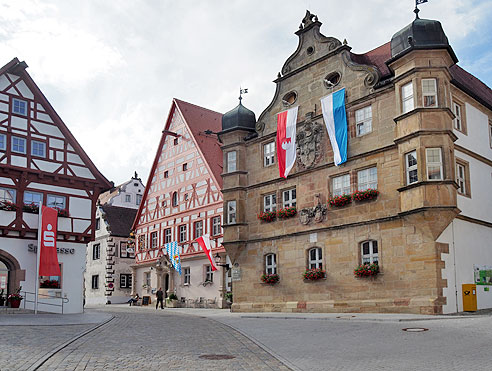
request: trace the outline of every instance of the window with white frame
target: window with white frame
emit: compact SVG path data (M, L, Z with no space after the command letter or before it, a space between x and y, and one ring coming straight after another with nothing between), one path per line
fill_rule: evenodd
M198 238L203 235L203 221L196 221L194 224L194 237L195 239Z
M31 155L41 157L46 157L46 143L44 142L33 140L31 142Z
M158 247L158 233L159 232L155 231L150 233L152 234L150 235L151 239L151 248L154 249Z
M374 264L372 263L378 264L379 259L378 256L378 246L377 241L373 240L369 240L371 241L366 241L361 243L361 258L362 264Z
M132 250L128 248L128 243L124 241L121 241L120 244L120 257L123 258L133 258L134 256L134 252L130 251Z
M171 233L172 232L171 228L168 228L164 230L164 243L168 243L172 242L172 238Z
M377 167L373 167L367 169L361 170L357 172L357 180L358 184L357 189L360 191L364 191L368 189L377 189Z
M237 152L235 151L229 151L231 152L227 152L227 172L233 172L237 170L236 162L237 156Z
M271 165L275 163L275 141L273 141L268 143L263 146L264 162L264 166L266 167Z
M144 277L144 282L146 283L144 283L147 287L148 288L152 287L151 286L151 272L145 272Z
M219 216L217 216L212 218L212 236L216 236L222 234L221 225L221 217Z
M442 157L442 153L441 148L427 148L426 151L427 180L443 180L443 172Z
M140 204L142 200L142 195L138 194L136 196L136 205L140 205Z
M406 168L406 175L407 185L409 185L418 182L418 174L417 159L417 155L416 151L411 151L413 152L407 153L405 156Z
M131 288L132 286L132 274L120 274L120 288Z
M453 112L455 116L454 123L454 127L456 130L463 131L462 114L462 112L461 105L455 102L453 102Z
M282 192L282 196L283 208L294 207L296 206L296 190L294 187L293 189L287 190Z
M213 273L211 265L206 265L205 268L205 282L213 282Z
M131 195L127 194L126 196L125 194L125 202L131 202Z
M99 230L100 228L100 218L98 218L100 217L96 218L95 223L95 230Z
M321 269L323 268L322 259L322 249L318 247L314 248L309 249L308 254L308 265L309 269Z
M93 256L93 260L99 260L100 258L100 244L94 244L92 250Z
M7 201L13 203L17 202L16 201L16 191L15 189L5 188L0 188L0 201Z
M492 147L492 122L489 121L489 143L491 149Z
M423 106L426 107L437 107L437 84L436 79L422 79Z
M264 196L264 212L269 212L276 211L276 194L271 194Z
M13 136L12 139L11 148L12 152L24 154L26 153L26 139L18 137Z
M235 224L236 222L236 211L237 213L236 206L236 202L235 200L233 201L228 201L227 204L227 220L228 224Z
M52 195L47 195L47 204L46 206L63 210L64 209L66 208L66 199L64 196Z
M276 254L272 254L274 253L265 255L265 273L268 274L276 274L277 272L276 258Z
M346 174L341 176L335 177L332 180L332 195L335 196L339 196L345 194L350 194L350 174Z
M4 134L0 134L0 150L6 150L6 135Z
M355 111L356 127L356 134L357 136L361 136L366 134L372 131L372 106L368 106L361 109Z
M23 199L24 205L29 205L34 204L38 206L38 208L40 204L43 199L43 195L41 193L29 191L24 191L24 201Z
M180 225L179 228L179 242L181 243L187 241L187 225Z
M184 267L183 270L183 284L186 285L190 285L191 281L191 268L189 267Z
M91 285L92 283L91 288L94 289L98 289L99 287L99 275L92 275L92 280Z
M27 102L22 100L16 99L14 97L13 102L13 113L15 113L21 115L27 115Z
M464 195L466 194L466 187L465 174L466 174L465 170L465 166L457 162L456 167L456 181L458 185L458 193Z
M401 90L402 98L402 112L405 113L410 111L414 109L413 87L413 83L411 82L402 86Z

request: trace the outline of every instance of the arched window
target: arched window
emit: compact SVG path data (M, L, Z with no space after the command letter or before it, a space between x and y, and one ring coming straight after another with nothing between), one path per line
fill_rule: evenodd
M178 206L178 196L177 192L173 192L172 197L172 206L174 207Z
M309 249L308 254L308 268L311 269L321 269L323 268L322 261L322 250L320 247L317 247Z
M277 273L276 258L276 254L270 253L272 254L269 254L265 255L265 273L268 274L275 274Z
M362 264L368 263L369 264L376 263L377 265L379 261L378 252L378 245L377 241L373 240L368 240L370 241L365 241L361 243L361 260Z

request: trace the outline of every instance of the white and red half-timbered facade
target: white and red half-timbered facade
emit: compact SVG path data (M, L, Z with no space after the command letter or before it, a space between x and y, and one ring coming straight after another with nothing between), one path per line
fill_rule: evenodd
M96 200L101 192L111 187L110 183L97 169L35 83L26 71L27 64L16 58L0 69L0 270L2 274L0 281L5 294L21 287L25 308L33 308L35 284L40 284L40 303L48 303L56 305L40 304L39 311L61 312L60 298L64 298L63 313L83 312L83 274L85 267L85 245L94 238ZM37 211L39 203L59 209L57 244L59 261L62 273L60 277L46 277L36 280L35 275L38 216Z
M193 304L206 302L214 306L223 307L226 289L225 274L221 269L212 273L209 261L195 240L203 234L209 234L211 238L211 246L214 255L218 253L225 259L225 254L222 244L222 211L223 203L221 191L222 151L216 137L205 133L206 129L217 132L221 129L221 114L180 100L174 99L159 145L146 187L143 199L134 224L136 239L136 263L134 267L134 292L142 296L150 295L161 286L168 294L174 291L182 303ZM165 244L174 241L178 242L181 256L182 276L168 267Z

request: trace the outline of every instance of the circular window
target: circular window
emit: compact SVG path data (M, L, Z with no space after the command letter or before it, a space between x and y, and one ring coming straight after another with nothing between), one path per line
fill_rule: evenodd
M312 55L314 52L314 47L310 46L307 48L307 53L308 55Z
M297 94L295 91L291 91L284 95L282 99L282 102L284 106L289 106L295 103L297 99Z
M337 85L340 81L341 80L341 76L339 72L332 72L325 77L323 82L326 88L330 89Z

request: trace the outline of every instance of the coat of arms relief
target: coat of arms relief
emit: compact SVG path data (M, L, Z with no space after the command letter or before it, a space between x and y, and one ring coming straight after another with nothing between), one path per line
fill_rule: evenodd
M296 142L297 160L299 169L308 169L315 165L320 159L322 154L321 143L323 132L323 126L318 122L312 122L313 112L308 112L304 123L296 135Z

